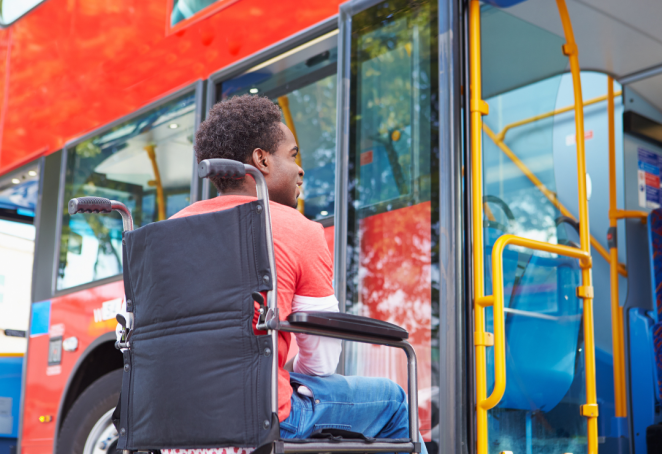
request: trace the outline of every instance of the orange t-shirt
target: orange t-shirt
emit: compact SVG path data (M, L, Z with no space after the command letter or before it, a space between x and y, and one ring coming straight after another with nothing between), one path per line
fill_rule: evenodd
M278 304L280 320L284 320L292 311L292 302L295 295L299 297L326 298L333 295L332 278L333 274L332 257L326 242L322 225L306 218L295 209L270 201L270 208L277 276ZM279 420L284 421L290 415L292 388L289 381L289 373L283 369L291 343L291 333L279 332L278 353L279 367L278 386ZM171 217L176 218L224 210L256 200L254 196L226 195L195 203ZM256 313L254 326L258 318Z

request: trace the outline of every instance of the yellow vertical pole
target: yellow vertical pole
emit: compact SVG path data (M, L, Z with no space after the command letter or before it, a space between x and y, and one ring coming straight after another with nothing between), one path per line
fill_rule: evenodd
M563 26L566 42L563 46L563 52L569 59L573 84L574 96L578 178L578 194L580 238L580 245L582 250L590 254L590 242L588 208L586 188L586 179L583 104L577 46L574 39L574 35L565 0L556 0ZM591 281L591 267L589 261L582 261L582 286L578 287L577 292L578 296L583 298L583 315L586 400L586 404L581 406L581 414L587 418L588 454L598 454L598 432L597 421L598 411L596 389L596 379L593 312L593 289Z
M612 342L615 407L615 417L627 417L625 371L623 321L623 313L619 303L618 247L614 238L610 248L611 311ZM608 77L608 122L609 144L609 222L611 233L616 236L617 222L617 200L615 130L615 114L613 82L612 77Z
M155 145L151 144L145 146L144 149L147 153L152 165L155 178L154 183L156 187L157 213L157 220L161 221L166 219L165 200L161 177L156 158L155 151Z
M278 97L278 103L282 109L285 122L287 126L290 130L294 136L297 146L299 146L298 139L294 122L289 106L289 100L286 94L282 96ZM297 209L300 213L304 214L304 198L300 196L297 202ZM301 150L300 150L296 157L296 163L300 168L302 164L301 159Z
M481 50L480 5L479 0L471 0L469 13L470 51L470 103L471 125L471 178L473 255L474 303L474 325L476 398L477 430L477 454L488 454L488 426L487 409L480 404L486 400L487 387L486 366L486 339L484 323L484 307L478 302L484 298L483 261L484 247L483 243L482 144L482 116L488 114L488 105L482 100L481 71Z

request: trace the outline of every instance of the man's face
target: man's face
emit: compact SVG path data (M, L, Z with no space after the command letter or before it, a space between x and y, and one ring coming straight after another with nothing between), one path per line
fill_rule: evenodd
M284 138L280 143L275 152L271 154L267 154L269 162L269 172L265 174L265 178L268 188L270 200L288 206L295 208L297 207L297 200L300 194L300 187L303 182L304 170L295 162L299 151L293 134L286 125L279 123L279 126L284 134Z

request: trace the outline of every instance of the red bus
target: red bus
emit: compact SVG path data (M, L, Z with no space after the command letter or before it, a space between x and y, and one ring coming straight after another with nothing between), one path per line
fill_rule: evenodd
M647 18L662 16L662 7L644 2L624 12L616 5L569 1L570 15L564 14L565 2L498 0L354 0L348 3L245 0L5 0L0 3L0 88L0 329L0 384L4 359L24 356L21 389L10 396L0 389L0 448L28 454L112 453L118 436L109 419L118 397L122 358L114 346L115 316L122 298L121 219L115 215L67 215L66 202L72 197L95 195L122 201L132 210L136 227L164 220L189 204L218 194L194 173L193 143L196 130L212 104L242 93L267 96L281 107L284 121L296 135L305 172L301 213L324 226L334 258L334 287L343 310L404 325L417 352L420 429L430 453L565 452L646 452L646 430L661 419L654 355L656 312L654 261L648 261L647 227L639 221L660 207L662 104L658 95L661 54ZM405 355L379 347L346 343L339 373L387 376L406 386ZM5 252L19 244L31 258L29 275ZM624 231L620 248L606 234L609 227ZM615 31L619 39L595 40L605 30ZM3 293L23 312L3 307ZM614 173L607 172L608 156L614 156ZM570 16L576 39L567 33Z

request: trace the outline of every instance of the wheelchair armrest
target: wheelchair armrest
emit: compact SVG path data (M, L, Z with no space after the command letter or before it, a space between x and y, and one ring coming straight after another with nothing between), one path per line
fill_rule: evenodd
M408 339L408 332L404 329L396 325L386 322L365 317L344 313L312 311L291 313L287 318L287 322L291 325L304 329L309 328L313 330L322 329L336 332L341 335L344 333L378 338L386 340L403 340Z
M383 345L404 350L407 357L408 392L410 440L418 440L418 410L417 365L416 354L412 345L407 341L408 333L405 329L393 324L369 318L344 313L324 312L297 312L289 315L286 321L281 321L276 317L266 323L269 329L315 335L377 345ZM420 445L411 443L411 447L394 448L393 452L419 452ZM296 449L289 446L284 453L305 452L327 452L317 447L312 451ZM378 452L382 449L370 450L365 447L348 450L354 452Z

